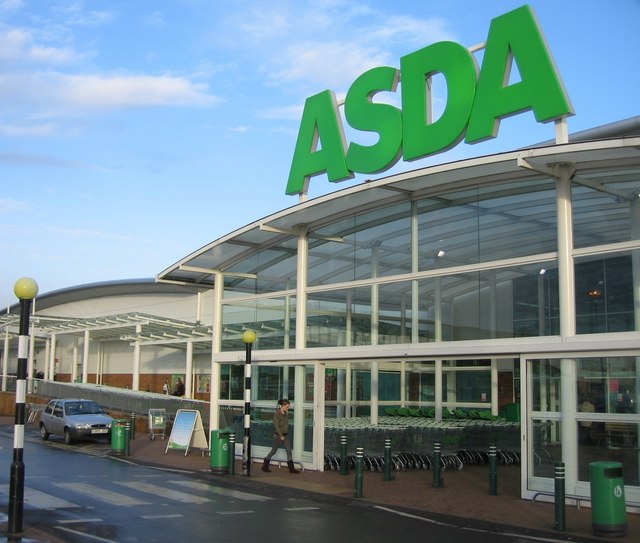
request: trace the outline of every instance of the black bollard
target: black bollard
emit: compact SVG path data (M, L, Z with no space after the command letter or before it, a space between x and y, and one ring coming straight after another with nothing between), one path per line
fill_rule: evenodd
M497 449L495 445L491 445L489 451L489 495L497 495Z
M131 412L131 433L130 437L131 439L135 439L136 431L136 416L135 412Z
M361 447L357 447L356 450L355 477L355 488L354 497L358 498L362 497L363 483L364 453L364 449Z
M433 488L441 488L445 485L441 474L441 446L440 442L434 442L433 451Z
M560 531L565 531L565 470L564 463L559 462L555 464L554 471L554 485L555 507L554 529Z
M236 438L235 433L231 432L229 435L228 466L228 475L235 475L235 450Z
M347 436L342 434L340 440L341 444L340 470L340 475L347 475L349 471L348 459L347 454Z
M384 481L392 481L391 468L392 461L391 448L391 441L390 437L385 439L384 454Z

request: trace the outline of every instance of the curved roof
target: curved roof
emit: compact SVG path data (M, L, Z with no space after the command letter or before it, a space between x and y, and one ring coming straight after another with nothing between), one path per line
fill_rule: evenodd
M227 277L257 278L268 260L270 272L276 270L281 283L295 280L295 266L288 265L279 270L275 264L279 259L285 261L295 254L297 233L302 229L309 232L311 240L322 231L319 240L341 240L353 226L346 218L381 209L381 215L375 220L375 213L370 213L371 219L390 226L394 204L429 198L436 200L443 206L465 206L465 189L485 185L498 187L485 197L495 199L502 183L504 190L503 207L487 206L481 213L503 218L509 214L509 194L525 191L534 192L542 179L553 181L555 163L571 163L579 166L573 181L593 189L593 208L599 205L594 199L606 194L613 200L629 200L633 195L619 193L614 187L621 181L619 174L607 179L608 169L633 168L636 181L640 159L640 137L572 143L514 151L420 169L361 184L301 203L251 223L193 252L157 275L157 281L213 288L216 273L221 272ZM526 228L555 227L555 207L549 205L547 217L541 212L533 222L530 217L512 217L505 229L512 228L517 221L526 222ZM495 247L495 259L511 257L509 245ZM457 243L463 243L464 232L459 231ZM467 243L476 243L476 239L469 235ZM393 268L393 255L389 255L389 264ZM589 206L583 201L585 213ZM384 235L393 236L387 229Z

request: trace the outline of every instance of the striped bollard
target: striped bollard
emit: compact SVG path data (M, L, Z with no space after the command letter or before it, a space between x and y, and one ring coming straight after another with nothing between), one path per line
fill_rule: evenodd
M491 445L489 449L489 495L497 495L497 448L495 445Z
M256 331L249 329L245 329L242 335L242 340L245 345L245 381L244 404L244 429L243 444L242 467L242 476L250 476L251 466L251 421L250 417L251 409L251 391L252 365L251 363L252 345L256 338Z
M38 284L31 278L24 277L15 282L14 291L20 302L19 338L16 380L14 438L13 460L10 467L9 499L8 508L8 523L7 530L9 534L15 534L23 532L24 493L25 467L23 459L26 389L29 334L29 323L32 301L36 297L38 290Z
M434 442L433 451L433 488L442 488L444 484L443 478L441 474L441 446L440 442Z
M348 459L347 452L347 435L341 435L340 441L341 445L340 468L340 475L347 475L349 471Z
M356 450L355 475L355 488L354 497L358 498L362 497L363 483L364 454L364 450L363 447L357 447Z
M388 481L392 480L391 469L392 460L391 449L391 438L385 438L384 453L384 481Z
M565 470L564 463L560 462L555 464L554 471L554 508L555 512L554 525L554 529L560 531L565 531Z

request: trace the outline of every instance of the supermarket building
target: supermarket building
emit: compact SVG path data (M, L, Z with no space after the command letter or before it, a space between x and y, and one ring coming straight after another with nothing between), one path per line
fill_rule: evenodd
M292 399L294 457L310 469L325 469L327 428L336 420L366 421L367 427L383 427L395 408L432 409L433 421L446 420L453 410L503 412L518 405L522 497L553 491L553 463L565 462L567 494L589 497L589 462L613 458L624 465L626 503L640 507L640 459L638 451L640 374L640 117L632 118L568 137L564 113L556 116L557 141L544 145L419 169L366 182L307 201L302 194L298 204L251 223L187 255L149 281L90 285L43 295L36 300L30 369L43 368L44 379L103 384L158 392L164 379L183 374L189 396L207 401L209 428L223 427L238 419L244 407L245 348L242 331L255 330L258 336L252 347L251 413L256 422L269 420L278 398ZM4 375L16 364L12 312L2 315L6 338L2 348ZM253 455L263 457L271 443L254 440Z

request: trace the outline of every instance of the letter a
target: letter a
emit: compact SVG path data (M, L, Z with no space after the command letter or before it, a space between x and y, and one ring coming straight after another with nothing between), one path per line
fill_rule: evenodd
M346 153L347 147L343 129L339 116L337 101L333 92L328 90L310 97L306 100L293 159L289 175L286 194L303 194L307 192L310 177L326 172L331 183L353 177L353 173L346 166ZM321 148L317 149L320 141Z
M528 110L532 110L538 122L546 122L573 115L573 109L533 12L529 6L524 6L494 19L490 27L472 110L465 139L466 143L475 143L497 136L500 119ZM521 78L519 82L508 85L512 63L515 58Z

